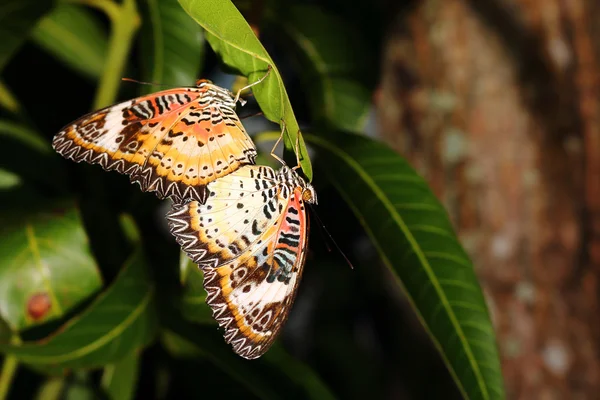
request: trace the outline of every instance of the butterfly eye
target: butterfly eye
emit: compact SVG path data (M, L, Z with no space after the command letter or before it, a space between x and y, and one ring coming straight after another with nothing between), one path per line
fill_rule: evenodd
M199 87L203 84L212 84L212 82L210 80L206 79L198 79L196 82L196 86Z
M303 201L308 202L310 202L313 198L312 192L308 189L304 189L303 194L302 192L302 197Z

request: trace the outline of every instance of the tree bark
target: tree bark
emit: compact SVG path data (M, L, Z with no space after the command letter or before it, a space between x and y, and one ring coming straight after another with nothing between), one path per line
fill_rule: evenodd
M598 82L600 42L600 4L594 0L426 0L398 13L398 18L391 23L384 52L382 79L377 101L380 129L385 140L408 158L425 177L446 206L463 243L472 258L488 300L499 343L508 399L597 398L600 388L600 333L598 283L600 271L600 117Z

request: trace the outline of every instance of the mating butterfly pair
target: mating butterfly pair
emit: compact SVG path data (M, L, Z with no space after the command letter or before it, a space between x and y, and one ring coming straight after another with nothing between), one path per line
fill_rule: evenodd
M78 162L84 161L126 174L145 191L153 191L161 198L170 197L174 202L167 216L171 232L188 256L203 269L208 304L212 309L214 318L224 330L225 339L239 355L251 359L264 354L276 337L288 315L296 294L306 255L309 225L304 203L316 203L315 190L292 169L284 165L276 172L271 167L255 165L256 149L235 111L240 92L234 97L231 92L204 80L199 80L196 87L166 90L111 106L84 116L64 128L53 138L53 147L60 155ZM264 80L267 75L249 87Z

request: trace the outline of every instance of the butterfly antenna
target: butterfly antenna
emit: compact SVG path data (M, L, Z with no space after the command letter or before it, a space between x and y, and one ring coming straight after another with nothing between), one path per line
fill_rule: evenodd
M261 111L259 111L257 112L242 116L240 116L240 119L244 119L253 117L261 115L263 115L263 112Z
M238 103L241 93L241 92L254 86L262 82L267 78L271 71L272 67L269 63L267 68L267 72L266 73L263 77L256 81L250 84L243 87L244 88L239 89L234 99L234 103Z
M170 85L166 85L168 84L150 82L140 81L135 79L129 78L122 78L121 80L123 81L132 82L145 85L160 86L169 87L173 87Z
M331 242L339 252L345 260L348 265L351 269L355 269L353 265L346 255L341 249L337 243L327 229L325 225L318 215L315 209L309 204L308 204L311 209L311 215L313 215L317 221L321 231L325 233ZM326 246L329 252L331 252L331 248L326 241Z

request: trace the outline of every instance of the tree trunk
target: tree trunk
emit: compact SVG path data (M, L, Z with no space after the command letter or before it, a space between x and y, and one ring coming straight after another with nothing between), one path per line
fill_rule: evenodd
M593 0L424 0L408 10L401 10L391 25L385 46L381 86L377 99L381 132L387 142L407 157L426 178L446 206L463 243L472 258L487 297L498 339L508 399L596 399L600 390L599 338L600 334L598 283L600 269L600 117L598 82L600 42L600 2Z

